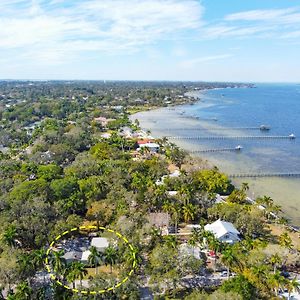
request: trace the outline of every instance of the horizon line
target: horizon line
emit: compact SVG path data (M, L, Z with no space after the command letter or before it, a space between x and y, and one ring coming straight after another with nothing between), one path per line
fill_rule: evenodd
M217 80L213 81L213 80L162 80L154 80L132 79L38 79L28 78L8 79L10 78L4 79L0 78L0 82L7 81L22 81L27 82L32 81L41 82L62 81L60 82L67 81L76 81L81 82L88 81L101 82L99 81L105 82L103 81L112 82L171 82L175 83L178 82L185 83L183 82L192 83L223 83L256 84L273 84L271 83L278 84L300 84L300 82L298 81L228 81L220 80L222 81Z

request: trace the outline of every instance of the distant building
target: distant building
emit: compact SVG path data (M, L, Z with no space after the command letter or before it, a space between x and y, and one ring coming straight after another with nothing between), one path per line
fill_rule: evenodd
M169 223L169 214L167 213L150 213L147 217L147 219L150 225L153 226L154 226L162 230L162 234L165 235L169 234L168 233Z
M121 105L117 106L111 106L112 109L116 111L121 112L122 111L124 107Z
M94 118L94 121L101 124L101 126L105 127L107 126L109 122L114 121L116 120L114 119L109 119L105 117L96 117L98 118Z
M120 129L120 136L122 136L126 138L131 138L133 136L133 132L131 128L127 127L124 127Z
M213 233L216 238L221 242L227 243L229 244L233 244L239 241L240 241L239 234L240 234L238 230L234 227L232 223L228 222L222 221L220 219L214 222L215 223L205 225L204 229Z
M101 134L101 137L107 139L109 139L111 137L111 133L106 132L106 133Z
M152 139L145 138L145 139L138 140L137 143L139 146L145 144L152 143L156 142Z
M147 143L143 144L140 144L138 149L137 150L147 147L150 151L150 152L155 153L157 153L159 151L160 147L157 143Z
M167 191L167 194L170 196L176 196L178 193L178 191Z
M41 121L37 121L33 123L32 123L27 126L22 127L24 128L25 131L26 129L27 135L31 136L32 135L34 130L41 125Z
M109 247L109 243L107 239L105 238L100 237L97 237L93 238L91 242L91 246L93 246L97 248L97 250L102 252L107 248Z
M158 185L162 185L164 184L164 180L167 178L176 178L180 176L181 174L182 173L178 170L174 170L173 172L167 175L163 175L159 180L157 180L155 184Z
M148 138L148 134L143 130L139 130L139 131L133 133L133 137L146 139Z

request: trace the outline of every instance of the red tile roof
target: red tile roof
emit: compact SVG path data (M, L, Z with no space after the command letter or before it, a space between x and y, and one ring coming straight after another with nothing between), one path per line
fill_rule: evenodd
M138 140L137 142L139 145L146 144L150 143L154 141L153 139L146 139L142 140Z

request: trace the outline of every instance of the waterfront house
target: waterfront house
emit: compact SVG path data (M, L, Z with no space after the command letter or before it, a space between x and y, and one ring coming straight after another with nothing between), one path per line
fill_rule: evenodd
M139 150L144 148L148 148L151 153L157 153L159 151L160 147L157 143L142 143L144 144L140 144L138 149L136 150L140 151Z
M239 231L235 228L233 224L229 222L221 221L220 219L214 222L215 223L205 225L204 229L213 233L216 238L221 242L227 243L229 244L233 244L239 241L240 241L239 235Z

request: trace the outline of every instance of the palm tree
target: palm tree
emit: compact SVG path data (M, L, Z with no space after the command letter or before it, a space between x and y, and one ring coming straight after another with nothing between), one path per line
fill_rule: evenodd
M221 259L222 263L227 267L227 278L229 278L229 272L230 268L239 263L237 258L234 253L233 248L229 246L225 250L222 254Z
M152 226L150 231L151 241L149 246L150 248L154 247L157 243L160 243L162 239L162 236L161 229L158 228L154 226Z
M202 238L202 241L206 248L209 248L210 247L210 243L215 241L216 239L213 233L209 231L203 230L201 233L200 237Z
M285 278L282 275L281 276L279 271L276 271L275 274L271 274L268 279L269 286L274 289L276 296L278 296L278 294L279 288L283 287L286 282Z
M192 230L192 234L191 239L193 239L196 243L199 242L197 243L202 243L203 241L203 237L204 229L202 228L193 228Z
M175 234L177 234L178 228L178 221L180 217L181 213L181 208L179 204L179 203L174 202L173 205L173 212L172 217L174 221L175 229Z
M282 262L282 260L278 253L273 254L270 258L270 262L273 266L274 270L273 271L274 275L276 272L277 266L281 264Z
M115 264L118 257L118 254L116 249L110 246L109 247L105 249L104 256L104 261L106 265L109 264L110 266L110 273L112 273L112 265Z
M32 294L33 290L31 288L28 284L27 282L21 282L16 288L16 295L15 293L16 299L24 300L31 299Z
M177 233L178 221L178 220L180 213L180 205L177 203L176 202L164 201L163 205L162 206L163 211L164 211L170 214L172 219L174 220L175 226L175 234Z
M196 208L193 204L189 203L185 205L182 208L183 217L185 222L187 223L192 220L194 220L196 212Z
M84 277L84 276L88 274L84 264L78 261L74 261L68 266L67 271L67 280L73 284L73 288L77 287L76 286L76 279L78 279L80 280L80 284L82 287L82 280Z
M40 248L42 249L35 250L33 253L33 262L36 269L39 269L43 267L46 256L46 252L44 248Z
M128 264L132 269L133 263L135 261L137 265L141 264L142 260L143 260L141 254L141 250L135 247L133 247L133 250L132 250L127 247L125 252L124 255L124 259L127 265Z
M292 292L296 292L300 293L300 284L296 277L294 278L293 279L288 281L286 285L286 287L288 291L289 294L288 299L290 299L290 296Z
M192 192L193 194L193 189L191 185L189 184L182 184L179 188L178 192L179 192L180 195L182 200L183 200L184 205L189 204L189 202L191 198Z
M39 270L43 268L44 266L46 256L46 252L44 248L40 248L42 249L38 249L33 252L33 264L36 270ZM44 284L46 280L44 274Z
M269 269L267 265L265 264L260 264L258 265L252 266L250 269L246 268L243 271L243 275L247 277L250 282L256 286L261 290L262 290L269 293L270 289L268 286L267 281L269 273Z
M17 262L19 267L19 271L22 278L27 278L28 282L30 281L30 277L31 278L34 276L35 272L35 268L33 260L31 255L30 255L26 253L25 254L21 254L18 258Z
M82 281L85 275L86 276L88 273L86 269L84 264L78 261L74 261L72 266L74 274L75 274L75 278L80 280L80 284L82 287Z
M66 260L63 258L64 252L65 251L61 250L59 251L52 251L51 262L53 269L55 273L63 273L64 269L65 271L66 264Z
M76 275L74 271L73 270L72 264L70 265L68 265L65 270L65 273L67 281L72 283L73 287L74 290L76 288L76 284L75 279L76 281Z
M216 239L214 235L210 233L210 234L207 235L208 239L207 240L209 249L213 251L214 251L215 255L214 260L214 267L216 270L217 258L217 254L221 252L223 247L223 244L217 239Z
M248 237L247 237L243 240L242 240L240 244L241 244L244 249L244 252L247 252L254 249L255 247L255 245L254 240Z
M168 213L172 213L173 211L173 206L171 202L169 201L164 201L163 205L162 206L163 211Z
M178 245L178 241L176 236L172 235L167 235L165 238L165 242L168 247L176 249Z
M253 266L251 269L252 272L255 277L256 277L257 281L263 283L267 277L268 271L268 269L266 265L260 265L256 266Z
M275 207L274 205L274 201L271 197L267 196L263 196L256 199L256 203L257 205L261 205L265 207L264 212L265 218L266 216L268 220L272 214L269 213L273 212L273 210L278 212L281 211L281 207L277 205Z
M279 244L283 247L285 247L289 249L290 250L293 246L292 240L288 233L286 232L282 233L279 237Z
M193 251L193 256L194 254L195 248L197 243L197 239L198 240L196 235L192 235L190 239L188 241L188 245L189 245L191 246Z
M16 242L15 240L17 236L17 231L15 226L13 225L11 226L9 226L5 231L2 238L4 242L8 245L13 248L16 246Z
M272 206L274 204L274 200L270 197L268 196L264 196L261 198L259 198L255 201L258 203L267 207L270 206Z
M241 189L244 193L245 192L249 190L249 184L245 182L243 182L242 185Z
M93 246L90 248L90 252L91 252L88 258L88 262L90 265L95 267L95 273L97 276L98 272L98 268L99 260L103 259L102 258L102 253L98 252L97 248Z

